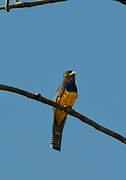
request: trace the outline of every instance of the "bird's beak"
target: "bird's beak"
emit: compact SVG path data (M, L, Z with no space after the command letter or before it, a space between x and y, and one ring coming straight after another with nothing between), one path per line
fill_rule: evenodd
M70 76L74 75L76 72L77 71L73 71L68 75Z

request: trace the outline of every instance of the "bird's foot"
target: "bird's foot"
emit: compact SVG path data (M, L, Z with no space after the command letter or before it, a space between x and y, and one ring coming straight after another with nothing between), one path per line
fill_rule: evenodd
M63 106L65 107L69 110L73 109L72 108L65 105ZM63 112L64 112L64 111L63 110Z

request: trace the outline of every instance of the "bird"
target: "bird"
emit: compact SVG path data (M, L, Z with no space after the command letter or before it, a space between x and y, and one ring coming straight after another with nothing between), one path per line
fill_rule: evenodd
M73 105L77 97L77 87L75 81L75 75L76 71L70 70L65 72L64 73L62 83L58 89L54 98L54 102L56 102L61 105L71 108L72 108ZM67 113L59 109L55 108L54 107L53 114L53 123L52 132L51 143L50 147L58 151L61 151L61 144L63 129L66 121Z

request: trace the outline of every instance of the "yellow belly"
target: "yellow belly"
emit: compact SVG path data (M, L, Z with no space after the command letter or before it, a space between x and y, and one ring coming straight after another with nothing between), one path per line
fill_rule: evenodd
M77 93L75 92L71 92L65 91L62 96L58 102L59 104L64 105L70 107L72 107L77 97ZM55 118L58 124L60 124L62 121L67 115L67 113L62 111L58 109L56 109L54 116L55 114Z

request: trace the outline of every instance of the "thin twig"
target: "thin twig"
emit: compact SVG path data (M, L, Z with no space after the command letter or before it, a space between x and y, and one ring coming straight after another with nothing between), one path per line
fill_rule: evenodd
M5 0L5 8L8 13L9 11L9 0Z
M125 144L126 144L126 138L117 133L102 126L95 122L83 115L79 113L74 110L67 107L65 107L55 102L43 97L39 94L34 94L27 91L24 91L24 90L13 87L0 84L0 90L3 90L8 91L22 95L35 100L40 101L40 102L54 107L66 112L72 116L73 116L79 119L83 122L87 124L104 133L120 141Z
M35 6L42 5L50 3L53 3L66 1L68 0L40 0L40 1L26 2L21 2L17 4L12 4L8 5L9 9L16 8L32 7ZM4 10L5 8L5 6L1 6L0 9L0 10Z

